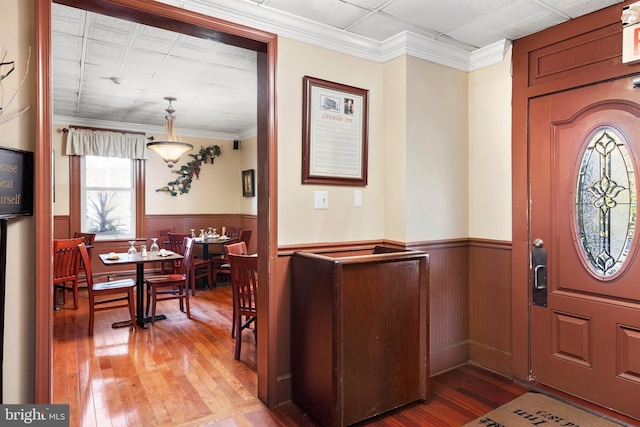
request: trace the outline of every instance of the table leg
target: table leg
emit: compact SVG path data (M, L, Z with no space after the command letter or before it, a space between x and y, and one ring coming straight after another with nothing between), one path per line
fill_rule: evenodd
M145 328L144 307L144 295L145 291L144 286L144 264L139 262L136 266L136 322L140 327Z
M139 262L136 266L136 312L136 322L139 327L145 328L147 323L151 323L151 317L144 317L144 297L145 293L144 280L144 264ZM157 320L162 320L166 319L166 315L156 315L154 319Z

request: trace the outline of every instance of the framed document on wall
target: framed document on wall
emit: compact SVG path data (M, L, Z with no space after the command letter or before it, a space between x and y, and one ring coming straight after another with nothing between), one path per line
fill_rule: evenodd
M368 90L353 87L311 77L305 76L303 80L304 91L303 110L303 157L302 180L303 184L322 184L366 186L367 182L368 122Z

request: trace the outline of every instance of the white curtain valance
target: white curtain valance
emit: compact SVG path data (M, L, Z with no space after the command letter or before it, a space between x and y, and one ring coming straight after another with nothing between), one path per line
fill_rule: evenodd
M67 137L66 155L85 155L137 159L148 159L146 145L147 139L145 135L137 134L70 128Z

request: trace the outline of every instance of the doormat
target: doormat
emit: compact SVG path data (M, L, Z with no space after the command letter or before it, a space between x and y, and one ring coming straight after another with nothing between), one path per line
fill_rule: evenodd
M464 427L476 426L491 427L529 427L533 426L546 427L619 427L623 425L600 417L540 393L529 392L496 409L491 411L469 423L465 424Z

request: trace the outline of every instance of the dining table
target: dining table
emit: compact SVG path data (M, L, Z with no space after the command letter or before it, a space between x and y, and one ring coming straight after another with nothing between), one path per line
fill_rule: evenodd
M219 236L221 237L209 238L198 238L194 239L194 243L203 246L203 250L202 254L204 259L209 259L210 255L220 255L224 254L223 246L227 244L233 243L237 243L240 239L239 237L227 237ZM210 246L214 248L214 251L210 250Z
M118 266L136 264L136 324L144 329L147 323L151 322L151 317L144 317L144 295L145 291L144 280L144 266L148 263L170 261L180 260L184 257L177 253L170 251L166 251L164 256L159 252L153 252L149 251L144 257L140 252L134 254L120 253L100 254L99 257L105 266ZM124 326L130 322L117 322L112 325L114 327ZM155 315L154 320L161 320L166 319L166 315Z

